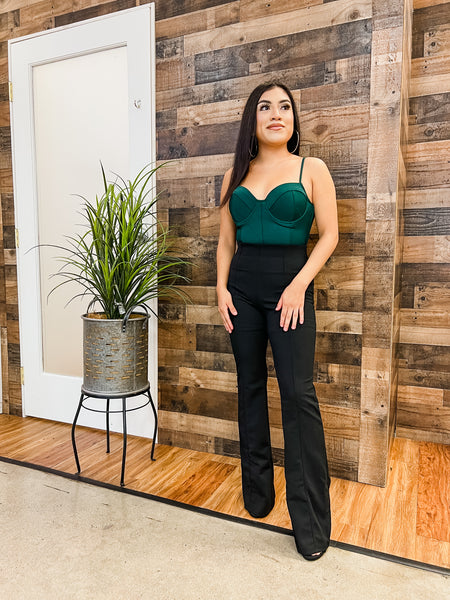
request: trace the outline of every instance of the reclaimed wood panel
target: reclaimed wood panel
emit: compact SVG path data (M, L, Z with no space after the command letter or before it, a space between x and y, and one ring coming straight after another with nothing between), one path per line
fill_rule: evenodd
M401 314L401 321L400 342L406 344L417 344L445 346L450 346L450 317L448 312L436 312L432 310L426 310L402 309Z
M290 0L277 0L277 2L267 2L267 0L240 0L240 22L248 21L267 16L271 16L282 13L295 12L300 8L309 7L323 3L323 0L298 0L294 3Z
M157 190L159 194L158 203L159 210L167 210L169 207L174 208L182 208L201 207L216 206L216 184L214 176L206 177L200 177L160 180L157 184Z
M331 383L324 383L316 382L315 386L318 398L320 403L324 403L330 405L335 405L341 407L359 409L360 385L354 385Z
M441 371L447 373L447 381L450 380L450 373L448 369L448 348L445 346L416 344L400 344L399 351L400 363L400 367L409 367L413 369L426 370L430 371L430 376L432 371ZM428 387L443 387L431 385ZM418 381L422 381L421 377Z
M361 313L357 313L333 311L316 311L317 327L317 331L325 332L362 334L362 317Z
M367 133L368 117L368 107L364 105L363 98L358 94L347 94L344 102L347 102L349 97L360 99L362 104L358 109L361 127L361 131L359 135L354 127L350 127L351 135L349 135L349 128L341 120L331 119L333 113L337 118L339 108L330 104L330 90L329 86L324 86L327 97L325 109L330 108L328 111L321 115L317 113L317 106L319 95L311 93L311 101L314 105L314 110L312 111L310 106L310 113L305 115L305 119L306 142L303 147L306 152L312 153L323 157L330 165L333 170L334 156L339 155L339 161L336 165L336 169L341 168L346 162L350 162L353 155L358 157L355 153L357 149L356 140L360 139L364 141L365 130ZM202 143L203 149L192 147L193 134L192 129L197 129L202 136L206 136L205 141L208 145L208 131L204 126L215 126L218 121L212 121L210 115L213 102L207 105L207 112L204 107L196 108L197 104L201 104L193 94L196 92L191 90L186 90L189 97L182 97L182 92L176 94L178 96L171 99L181 108L177 108L177 118L181 119L176 123L177 127L173 128L174 121L172 116L168 127L172 126L173 131L172 138L159 138L161 147L165 141L165 147L173 149L172 152L178 152L180 157L180 161L184 162L188 170L196 169L195 162L191 161L193 156L201 151L208 155L217 151L212 147L209 149ZM341 363L359 364L358 353L360 351L359 336L346 336L351 345L345 344L334 336L328 335L331 333L341 333L343 329L347 329L352 332L360 332L361 322L359 317L355 315L356 320L352 326L348 321L350 315L342 316L346 325L342 328L340 319L335 316L324 315L323 328L332 330L322 332L327 335L321 336L318 340L318 364L323 364L323 361L329 361L333 353L333 345L335 350L339 346L340 365ZM343 267L341 275L346 279L331 276L332 288L336 284L336 292L348 286L348 291L354 290L353 297L347 294L345 302L347 311L350 312L350 307L355 306L355 303L360 305L361 297L359 292L362 285L362 268L357 269L358 261L355 262L356 271L349 271L349 259L354 260L348 253L361 253L361 250L363 241L361 238L357 247L350 236L355 234L351 229L351 217L349 211L347 219L349 232L349 238L343 238L340 250L337 254L342 253L342 263ZM223 352L230 353L230 347L221 329L219 320L213 315L212 311L201 308L193 307L190 309L190 319L198 319L202 321L197 328L197 347L196 352L204 355L218 349ZM233 102L233 99L239 100L239 97L233 98L230 93L236 94L236 88L231 89L222 86L221 106L219 108L224 109L218 114L219 123L235 123L239 118L239 110L242 110L242 105L238 102ZM327 66L327 79L315 79L315 73L322 78L324 77L324 71L320 70L317 71L309 70L310 86L312 82L317 88L317 82L327 81L327 84L333 82L332 75L336 76L341 71L349 78L355 75L355 71L356 65L360 64L362 70L362 65L361 61L354 63L355 67L351 67L347 59L343 58L338 60L334 66L330 60ZM253 83L249 78L254 76L254 67L256 64L256 55L246 57L247 66L242 62L237 64L236 68L233 72L234 80L240 85L243 73L245 76L246 83ZM207 377L205 382L203 378L197 379L202 374L196 369L195 374L196 382L195 383L208 386L217 385L217 380L222 380L226 390L231 382L235 391L235 385L233 380L227 379L228 383L225 382L223 373L215 375L216 381L214 385L211 381L212 378ZM213 209L209 209L203 212L206 224L203 228L203 234L209 234L217 230L217 216L214 220ZM365 195L365 188L360 185L353 190L350 190L354 193L349 197L349 189L342 189L341 195L344 200L347 198L357 198ZM180 235L188 234L189 230L189 222L196 214L187 210L185 216L186 221L185 226L181 228ZM199 92L212 93L214 90L208 91L209 83L202 83L205 79L199 80L197 77L195 87ZM189 382L184 379L189 371L191 377L195 373L182 368L178 370L178 376L181 377L181 383L185 384ZM306 71L303 71L301 90L300 106L303 108L304 97L303 92L308 89L305 85L305 77ZM226 129L212 130L212 143L217 135L223 137L222 132L230 132L230 128ZM179 169L178 172L171 172L163 177L178 178L184 178L184 174ZM364 206L360 204L360 214L361 231L363 231L364 223ZM231 82L230 76L224 67L224 71L221 77L221 81ZM339 130L330 130L326 123L329 122L339 123ZM173 223L178 223L181 218L181 213L174 212L172 216ZM270 58L272 64L267 63L267 68L273 68L277 65L276 60L276 56L272 54L275 58ZM367 149L365 145L360 146L361 157L365 160ZM350 394L344 395L342 388L338 387L341 393L339 397L345 398L346 403L351 401L348 398ZM202 248L200 257L205 252L210 255L203 243L197 247ZM342 171L343 180L349 181L349 172ZM226 145L222 144L222 153L231 154ZM351 141L351 146L347 146L346 152L344 135ZM350 121L353 112L348 108L346 113ZM184 56L190 52L186 50L186 37L184 40ZM203 104L209 102L209 98L207 94L203 99ZM339 266L339 258L329 267ZM202 65L197 58L196 67L201 68ZM358 164L359 171L364 173L365 169ZM322 145L326 139L330 143L325 147ZM191 245L192 239L186 239L187 244ZM322 119L318 124L314 124L315 117L317 120ZM202 171L196 170L197 175L203 175ZM202 275L204 281L210 280L204 275ZM352 283L347 284L344 282L353 279ZM260 47L264 50L267 46L263 44ZM339 102L343 98L337 98L335 102ZM178 60L183 56L177 53ZM205 121L204 116L206 114L209 120ZM160 158L168 156L161 153ZM329 287L327 278L325 288ZM164 135L168 135L167 126ZM236 73L241 76L236 80ZM202 266L206 267L206 263L201 262ZM228 60L223 59L224 66ZM332 145L336 140L335 149ZM353 390L359 390L357 385ZM166 97L165 102L171 101ZM305 96L307 103L309 96ZM210 51L211 46L205 49ZM227 45L225 51L231 46ZM188 106L195 107L191 110ZM186 146L185 142L192 145ZM241 73L238 69L244 69ZM195 435L201 435L197 431ZM218 77L216 72L214 77ZM186 160L182 157L186 155ZM185 179L189 179L188 174ZM359 193L355 195L357 189ZM361 262L361 267L363 267L363 262ZM353 474L355 473L353 464ZM199 282L198 277L195 281ZM316 112L315 116L312 112ZM184 136L182 140L180 136ZM202 257L199 261L203 261ZM345 297L341 294L341 298ZM321 325L319 322L319 330ZM196 51L198 54L198 47ZM253 74L250 73L252 69ZM318 284L320 287L320 280Z
M450 263L450 235L437 235L435 236L421 236L405 237L403 244L403 254L405 263Z
M430 406L437 407L442 407L444 400L444 390L440 389L428 388L422 389L412 386L404 386L398 385L398 401L407 404L420 404L424 403Z
M406 160L411 163L425 161L423 162L438 161L448 162L450 159L450 150L448 142L446 140L434 141L413 144L409 144L406 156ZM445 102L445 96L443 100Z
M444 73L439 72L433 76L414 77L411 82L411 96L428 95L434 95L440 93L447 93L448 89L448 74L444 72ZM446 59L444 63L438 71L444 70L445 64L448 64L448 59ZM427 63L424 63L424 68L428 67ZM438 64L438 61L434 61L434 65ZM427 59L429 63L433 59Z
M354 78L349 77L340 82L340 74L336 72L336 78L339 82L333 82L314 86L306 84L302 90L302 106L306 109L313 109L318 107L325 108L344 103L348 105L355 105L363 103L367 103L370 89L370 80L367 74ZM336 64L340 61L332 61L332 65ZM324 73L324 79L327 78L327 73ZM358 61L358 68L360 65L360 61Z
M259 73L268 73L285 68L286 63L292 63L293 67L309 67L313 80L319 83L323 68L323 61L329 61L341 58L368 53L370 48L370 22L365 20L353 22L322 29L323 35L318 39L314 31L308 30L304 32L277 38L278 43L274 44L272 39L265 39L242 46L232 46L195 55L196 83L203 84L229 78L230 76L241 77L251 74L250 65L257 64ZM315 50L314 59L318 62L313 62L308 52L313 43ZM258 29L260 36L262 30Z
M448 2L444 2L436 5L431 4L418 9L414 11L414 17L412 37L412 58L423 57L424 55L425 38L427 33L442 26L448 25L449 18L448 15Z
M404 209L403 215L405 219L404 232L404 236L427 236L450 235L450 207L443 207L441 208Z
M184 158L190 156L207 156L220 153L230 154L234 152L237 134L239 129L239 122L234 123L206 125L201 127L189 128L185 127L173 130L167 129L158 133L158 160L166 160Z
M227 123L240 121L245 103L245 99L234 99L231 100L213 103L207 103L190 106L181 106L176 111L176 125L178 128L191 127L197 127L207 125L216 125L222 123Z
M431 140L441 140L448 139L450 126L446 120L442 122L435 122L431 124L410 125L409 130L409 136L412 142L425 142Z
M17 10L28 5L29 4L29 0L6 0L2 4L0 9L2 14Z
M351 0L336 0L331 3L319 4L292 11L257 18L217 30L203 32L185 36L185 55L187 56L241 45L243 41L248 44L267 39L267 32L270 31L270 37L274 38L291 35L295 36L300 32L309 31L313 25L316 29L347 23L356 20L370 18L372 13L372 2L368 0L359 0L356 4Z
M448 435L447 431L439 431L434 428L430 429L436 421L433 421L429 419L424 422L424 428L422 429L420 425L420 420L415 418L411 420L410 424L405 421L405 425L397 425L396 432L396 436L399 438L405 438L419 442L425 439L432 443L447 445ZM407 421L411 413L411 409L409 405L406 411L402 411L402 406L399 406L398 411L398 417L404 419L405 417ZM435 415L437 422L440 418L440 415Z
M390 347L397 348L398 329L395 314L397 310L399 291L393 284L399 278L401 257L396 242L400 234L398 223L403 209L405 178L402 168L404 160L404 131L407 126L407 94L408 70L410 61L409 44L412 27L412 3L407 1L392 9L391 20L386 13L386 6L374 2L371 65L371 74L366 215L366 249L364 265L364 288L365 294L362 317L361 398L361 414L358 481L377 481L380 486L386 483L388 453L391 439L394 432L397 372ZM395 138L391 138L389 148L375 141L388 138L388 131L397 131Z
M157 20L155 27L157 39L169 38L170 39L191 34L197 32L215 28L234 23L239 21L240 6L238 1L227 4L209 7L207 4L203 10L197 10L168 17ZM157 9L157 17L161 14Z
M156 84L159 90L167 90L173 88L184 87L189 85L193 82L195 70L192 61L184 59L179 60L161 61L157 61L156 68Z
M439 189L431 188L426 188L424 189L410 189L406 190L405 201L405 207L410 209L417 208L427 208L450 207L450 188L443 188Z
M215 286L206 287L206 286L180 285L179 287L180 291L189 295L190 299L193 304L202 304L212 306L217 306L217 300ZM175 297L170 299L165 299L165 304L169 304L172 303L177 304L179 301L179 299Z
M401 420L399 426L400 436L406 437L410 437L410 430L414 431L423 432L429 430L433 436L433 442L445 443L445 435L450 425L450 407L434 406L424 402L413 404L409 402L400 402L398 405L398 415Z
M440 4L444 4L449 1L447 0L413 0L413 4L414 10L417 10L426 7L434 6Z
M322 144L329 143L334 141L341 142L346 139L353 141L359 139L367 140L368 130L368 106L365 104L360 104L356 106L342 106L312 110L302 110L301 133L302 144Z
M407 175L407 179L408 187L413 188L420 188L424 185L427 187L431 187L442 188L450 185L450 175L446 164L437 159L436 161L427 163L425 161L409 162L407 166L408 170Z
M400 343L423 344L445 346L450 346L450 332L449 328L427 327L420 327L415 323L411 325L405 325L404 320L401 326L400 339Z
M398 134L401 117L399 67L403 51L399 6L375 0L338 0L334 2L311 0L264 2L260 0L156 0L157 107L158 160L175 159L158 172L160 221L173 227L180 248L197 266L186 271L193 283L184 287L193 302L184 308L176 299L160 303L159 349L160 365L160 403L163 414L176 416L159 430L168 444L178 444L238 455L237 441L228 429L235 426L236 410L235 368L230 345L215 308L215 248L218 232L218 203L223 174L230 165L244 100L253 87L269 78L278 77L293 89L300 111L303 154L322 157L327 163L336 183L341 234L340 246L315 281L318 333L315 375L319 400L324 407L330 463L338 475L356 480L362 463L369 464L377 450L361 451L365 395L374 393L380 400L388 368L379 366L378 347L388 345L390 318L393 332L398 331L399 317L394 314L399 301L395 236L396 186L389 183L398 175L392 133ZM444 110L448 20L441 4L423 6L416 0L414 73L415 89L426 85L428 94L417 93L409 116L416 114L416 131L407 160L410 190L427 190L432 205L412 195L405 218L407 237L423 240L421 226L434 241L418 263L415 246L406 244L407 263L401 293L402 309L440 310L439 289L445 282L445 262L435 262L436 238L441 236L447 206L437 193L448 185L442 159L448 132ZM7 88L6 43L0 45L0 144L4 150L0 165L0 193L3 215L0 261L0 327L2 332L4 403L8 410L21 411L12 187ZM5 26L2 40L136 6L136 0L26 0L5 1L1 9ZM400 354L402 387L423 388L410 380L431 370L428 362L418 354L419 344L401 343ZM269 350L269 392L272 427L276 436L281 436L278 392ZM444 389L443 347L429 342L430 359L435 361L431 382ZM430 333L422 315L421 326L412 320L402 334L418 342L415 326L428 341ZM184 415L206 419L204 427L177 426ZM387 312L390 278L395 285L391 312ZM351 436L346 431L344 410L351 410ZM276 460L282 465L281 444L276 449ZM208 419L212 419L214 435L207 433ZM313 230L311 247L318 238Z
M447 25L434 27L434 29L425 33L424 40L424 57L440 55L446 55L450 54L450 27Z
M160 387L160 398L159 409L171 412L183 412L188 414L192 414L236 421L237 419L237 392L228 392L206 389L208 388L191 387L166 383L162 383Z
M428 283L430 284L417 285L414 289L414 308L427 310L430 311L430 321L441 317L441 313L436 311L445 311L448 316L450 309L450 284L440 284ZM408 309L402 309L403 314Z
M436 76L445 76L447 73L447 65L448 63L447 56L420 57L414 58L411 63L410 97L412 102L418 99L426 100L427 95L426 90L431 87L430 83L437 82ZM439 91L433 90L431 94L439 93ZM417 94L412 92L417 87ZM444 93L449 90L445 89Z
M320 107L327 107L345 103L353 105L368 102L369 85L370 81L368 75L362 71L368 62L368 55L358 55L343 60L344 65L338 60L332 61L331 66L333 70L330 77L325 69L325 65L308 65L299 67L287 68L283 65L276 72L277 79L282 79L292 90L315 88L302 92L302 107L313 109ZM192 87L161 92L156 91L156 97L158 110L167 110L174 106L199 104L230 100L237 98L245 98L255 86L269 79L270 73L248 75L246 78L238 77L221 81L219 87L216 82L203 84Z
M409 188L406 196L405 227L407 255L405 261L403 276L401 334L404 344L401 348L399 378L399 402L397 418L397 434L415 439L448 443L450 438L448 407L444 405L444 397L450 384L448 373L450 354L446 340L447 290L449 283L449 264L438 264L442 259L442 238L436 237L448 233L448 214L441 215L441 226L437 228L432 225L435 210L446 209L450 196L449 182L445 175L448 164L433 149L438 148L445 153L448 142L448 103L449 99L448 74L448 56L438 54L430 57L433 37L442 27L435 22L429 26L433 18L430 6L426 13L416 12L415 17L417 29L423 33L424 39L423 45L416 44L417 57L412 60L412 72L410 113L412 136L408 181ZM418 245L419 239L422 243L426 258L422 258ZM433 154L432 162L425 167L425 161L430 161ZM424 549L428 546L424 541L421 545ZM436 189L426 184L429 180ZM434 343L436 350L431 352Z
M427 283L432 283L440 285L445 285L448 281L448 276L450 263L425 263L421 262L413 263L408 263L404 262L402 266L402 308L414 308L414 302L415 292L416 286Z
M169 18L180 15L188 15L190 13L204 10L208 8L227 4L231 0L159 0L155 3L156 13L156 21Z
M169 367L183 367L202 368L213 371L233 372L235 364L233 355L216 352L200 352L200 351L160 348L161 363Z
M422 310L402 309L400 317L403 324L407 327L415 325L419 328L434 328L444 331L449 327L450 321L450 317L448 312L441 312L437 314L434 310L424 310L422 305ZM427 298L425 296L421 296L420 301L421 302Z

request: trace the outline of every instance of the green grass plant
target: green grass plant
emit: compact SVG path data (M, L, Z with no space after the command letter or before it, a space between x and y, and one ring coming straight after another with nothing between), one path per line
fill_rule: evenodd
M64 251L64 255L57 258L64 264L54 276L64 278L62 282L55 286L52 291L69 282L75 281L85 289L74 297L87 296L90 300L87 313L95 306L99 306L107 319L126 319L139 308L147 312L152 310L148 303L153 299L178 295L185 301L189 298L176 285L188 282L188 278L182 274L189 262L174 253L173 238L168 229L158 222L156 210L158 195L151 195L154 188L155 172L164 165L152 168L146 166L133 180L126 181L119 176L112 183L107 181L104 169L101 164L104 192L92 202L83 197L81 212L84 222L83 232L67 238L67 247L57 246Z

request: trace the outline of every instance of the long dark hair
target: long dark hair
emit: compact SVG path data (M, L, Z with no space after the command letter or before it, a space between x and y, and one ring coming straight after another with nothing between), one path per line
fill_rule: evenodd
M243 113L236 146L234 162L229 185L221 204L222 207L228 202L234 190L236 189L247 174L252 157L250 154L254 148L255 143L256 125L256 112L258 102L263 93L273 88L278 87L284 90L290 99L294 117L294 129L293 134L287 144L288 148L294 154L299 155L300 139L300 128L296 105L291 92L285 84L277 81L271 81L259 85L252 91L246 103Z

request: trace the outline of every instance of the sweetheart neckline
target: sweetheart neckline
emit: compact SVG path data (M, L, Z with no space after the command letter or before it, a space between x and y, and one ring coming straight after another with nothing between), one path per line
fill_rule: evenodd
M296 181L292 182L286 182L279 184L270 190L264 199L260 199L256 197L250 189L245 186L240 185L235 188L235 192L238 188L242 188L245 190L258 202L265 202L274 191L278 188L284 185L300 185L303 189L305 195L308 201L312 204L312 203L302 183L303 182Z

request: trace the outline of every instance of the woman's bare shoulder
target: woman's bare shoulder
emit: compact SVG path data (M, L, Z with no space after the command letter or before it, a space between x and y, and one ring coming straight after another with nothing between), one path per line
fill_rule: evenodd
M232 167L225 172L222 182L221 191L220 197L221 195L221 203L230 185L231 176L232 172Z
M324 172L324 171L328 172L328 168L325 162L321 159L317 157L309 156L310 157L305 157L305 166L308 166L309 170L319 172Z
M224 182L229 183L233 169L231 168L229 168L225 173L223 179Z

